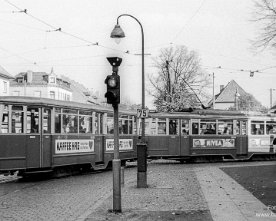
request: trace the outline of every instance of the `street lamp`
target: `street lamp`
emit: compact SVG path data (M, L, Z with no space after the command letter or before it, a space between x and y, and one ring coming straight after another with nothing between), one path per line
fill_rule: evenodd
M147 149L145 141L145 118L142 118L142 128L141 141L137 146L137 167L138 171L137 176L137 187L140 188L146 188L147 186L147 177L146 173L147 169L147 165L146 158L147 158L146 149ZM116 43L119 43L121 38L125 37L124 31L122 29L119 24L119 18L125 16L131 17L132 18L137 21L140 26L141 30L142 38L142 110L146 109L145 108L145 89L144 68L144 34L142 25L138 19L133 16L129 14L122 14L117 17L117 23L111 33L110 37L115 39Z

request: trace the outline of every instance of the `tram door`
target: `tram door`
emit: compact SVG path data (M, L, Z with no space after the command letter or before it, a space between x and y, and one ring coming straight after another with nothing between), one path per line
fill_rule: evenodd
M42 114L43 112L41 119L42 119L41 126L41 132L42 142L41 150L42 154L41 158L42 158L41 166L44 167L50 167L51 165L51 149L52 151L51 144L52 140L51 131L51 109L42 108Z
M168 147L169 147L168 151L169 155L179 156L180 152L180 137L178 136L179 132L178 130L179 120L177 119L169 119L169 134Z
M189 136L188 136L190 132L189 129L189 120L187 119L181 119L180 128L181 137L180 154L181 156L185 156L189 155Z
M27 136L26 137L26 167L29 168L36 168L40 167L41 163L41 137L39 129L40 121L40 113L39 108L35 107L26 107L25 111L26 117L25 131Z

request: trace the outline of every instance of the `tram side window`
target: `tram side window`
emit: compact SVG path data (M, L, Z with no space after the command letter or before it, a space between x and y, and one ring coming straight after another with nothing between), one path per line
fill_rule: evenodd
M158 134L162 135L166 134L166 119L158 119Z
M66 133L78 133L78 120L77 115L69 114L64 114L62 115L63 117L63 131L61 132Z
M131 117L130 115L128 128L129 134L133 134L133 124L132 115Z
M246 121L235 121L234 119L234 135L246 135L247 133L247 126Z
M276 134L276 122L274 121L267 121L266 124L266 134Z
M80 111L80 115L84 115L83 116L79 116L79 133L91 133L92 131L92 113L90 112L86 112Z
M38 133L39 131L39 112L38 108L34 108L28 107L27 110L27 133Z
M57 108L56 107L55 113L56 111L55 116L55 133L61 133L61 110Z
M169 134L172 135L178 135L179 126L178 125L178 120L176 119L170 119L169 122Z
M216 123L214 121L210 120L201 120L200 125L200 134L216 134Z
M220 120L218 123L218 135L233 135L233 121L231 120Z
M199 134L199 123L197 122L193 122L192 125L192 134Z
M119 134L128 134L128 124L129 126L128 116L121 116L119 119Z
M102 113L95 112L95 118L94 125L92 125L95 129L95 134L102 134L103 132L103 122L104 114Z
M51 111L48 109L44 109L43 120L43 132L46 133L51 133Z
M8 106L1 105L0 108L1 108L0 113L1 113L0 117L1 123L0 133L8 133L9 131L8 132L9 123L8 110Z
M181 134L184 135L188 135L189 133L189 120L185 119L182 119L181 122ZM198 134L198 131L195 133Z
M23 126L24 120L23 122L24 117L23 108L22 106L13 106L12 109L12 133L23 133Z
M252 121L251 124L251 134L254 135L264 135L264 122L262 121Z
M112 116L108 115L107 118L107 134L114 134L114 122L113 124L114 121Z
M137 134L137 128L138 122L136 116L134 119L133 125L134 123L133 127L130 128L133 128L133 134Z

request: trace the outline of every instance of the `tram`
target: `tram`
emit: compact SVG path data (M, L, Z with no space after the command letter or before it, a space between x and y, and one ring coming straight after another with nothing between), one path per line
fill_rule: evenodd
M113 109L105 106L64 101L43 98L6 96L0 98L0 172L13 174L16 170L20 176L28 176L39 173L68 174L88 169L105 169L110 165L113 158L114 147L113 120ZM187 162L210 162L233 160L276 159L276 114L259 114L237 111L215 110L208 109L206 110L192 110L184 112L164 113L151 112L145 122L145 140L147 144L147 155L149 159L161 158L178 160L182 163ZM136 118L136 112L124 110L119 111L119 151L122 164L128 161L137 159L136 145L139 140L141 132L141 119Z
M175 159L181 162L189 161L196 162L235 160L264 159L275 159L276 141L276 116L256 114L238 111L213 110L208 109L206 110L196 110L188 112L164 113L152 113L149 119L146 120L146 135L148 146L148 158L156 158Z
M113 132L113 109L106 107L97 105L55 100L43 98L6 96L0 98L0 172L7 172L12 173L19 171L18 175L27 176L34 174L50 172L62 174L89 168L98 169L104 169L109 165L113 158L114 145ZM136 145L137 139L135 126L136 120L132 112L124 111L120 111L119 122L119 128L120 158L123 164L126 160L135 159L136 155Z

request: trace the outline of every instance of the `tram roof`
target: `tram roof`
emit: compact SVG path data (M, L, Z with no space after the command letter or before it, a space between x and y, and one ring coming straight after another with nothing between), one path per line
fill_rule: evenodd
M171 112L167 113L163 112L157 113L150 113L150 116L159 118L157 117L180 118L213 118L211 117L220 118L228 118L228 119L232 117L235 118L247 118L248 116L244 113L240 111L234 111L210 109L206 110L202 109L194 109L196 110L192 110L185 112Z
M82 103L71 101L56 100L47 98L32 97L20 96L0 96L0 103L10 104L21 105L29 105L49 107L60 107L67 108L82 109L86 109L93 110L101 112L111 112L114 110L110 107L89 103ZM128 114L135 115L136 113L132 111L126 110L120 110L120 112Z

